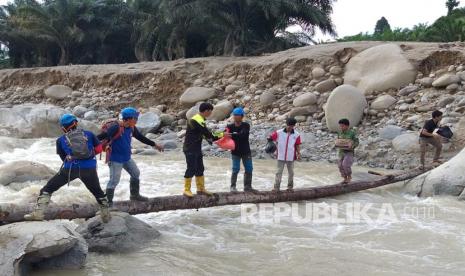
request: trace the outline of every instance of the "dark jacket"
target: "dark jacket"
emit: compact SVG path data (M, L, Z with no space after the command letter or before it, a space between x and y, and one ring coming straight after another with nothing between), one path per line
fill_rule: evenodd
M233 123L227 125L227 128L232 135L231 136L235 143L235 149L230 152L234 155L242 157L251 155L251 151L249 142L250 126L247 122L243 122L239 125L241 126L237 126Z
M195 153L197 154L202 152L202 142L204 138L210 143L218 139L206 126L205 119L200 115L198 114L191 118L193 119L188 120L187 125L186 133L183 146L183 151L187 153Z

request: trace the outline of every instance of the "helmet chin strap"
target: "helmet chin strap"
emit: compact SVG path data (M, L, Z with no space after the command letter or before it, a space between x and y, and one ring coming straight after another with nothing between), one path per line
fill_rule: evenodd
M75 120L70 126L66 127L62 127L62 129L65 133L69 132L69 130L77 125L77 123Z

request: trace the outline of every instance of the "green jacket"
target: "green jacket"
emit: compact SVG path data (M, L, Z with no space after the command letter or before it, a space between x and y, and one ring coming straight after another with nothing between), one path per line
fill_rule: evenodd
M356 133L355 129L351 128L346 131L342 132L343 131L338 132L338 139L349 139L353 141L353 145L352 149L348 150L343 149L339 149L339 156L343 156L345 152L353 152L355 148L359 145L359 140Z

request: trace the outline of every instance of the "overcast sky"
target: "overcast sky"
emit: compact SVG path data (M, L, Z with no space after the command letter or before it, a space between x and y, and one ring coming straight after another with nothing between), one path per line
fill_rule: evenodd
M439 17L448 13L445 4L446 0L338 0L334 5L334 12L332 17L335 24L337 33L341 37L352 35L362 32L372 32L377 20L383 16L387 18L392 27L411 27L416 24L421 23L431 23ZM0 4L5 4L9 0L0 0ZM461 6L465 6L465 0L461 0ZM321 34L317 38L325 38Z

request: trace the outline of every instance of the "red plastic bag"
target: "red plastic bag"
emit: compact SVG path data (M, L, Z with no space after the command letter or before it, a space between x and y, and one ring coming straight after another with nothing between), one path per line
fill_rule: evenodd
M225 136L224 137L214 142L216 144L222 149L227 150L234 150L235 148L235 143L233 139L229 137Z

